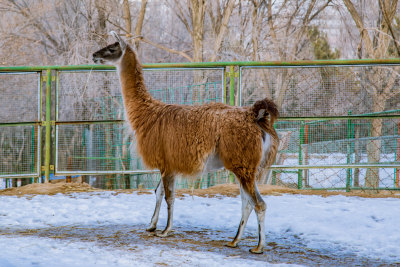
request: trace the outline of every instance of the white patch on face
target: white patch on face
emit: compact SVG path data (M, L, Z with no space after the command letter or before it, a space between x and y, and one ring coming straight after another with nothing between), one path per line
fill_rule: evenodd
M104 52L104 56L108 56L112 55L111 51L107 50Z

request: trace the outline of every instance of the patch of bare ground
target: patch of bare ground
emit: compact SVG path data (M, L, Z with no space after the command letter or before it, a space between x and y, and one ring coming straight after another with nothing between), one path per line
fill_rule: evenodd
M65 194L80 192L100 192L105 190L94 188L86 183L67 183L62 183L32 184L20 187L11 188L0 190L0 195L16 196L35 195L52 195L60 193ZM340 191L296 189L281 186L267 185L258 185L259 190L262 195L302 194L303 195L317 195L325 197L337 195L350 196L354 196L370 198L383 198L387 197L396 198L400 198L400 192L388 190L372 191L356 191L346 192ZM180 189L176 190L177 197L183 197L186 195L205 197L220 197L222 196L235 197L239 195L239 186L236 184L223 184L210 187L206 189ZM153 194L153 190L143 189L118 189L116 190L111 190L117 194L124 193Z
M19 187L8 188L6 189L0 190L0 195L11 196L39 195L54 195L59 193L64 194L79 192L89 192L102 191L104 190L93 188L89 184L85 183L45 183L41 184L37 183L38 184L31 184Z
M100 225L95 227L85 226L66 226L37 229L0 229L0 235L9 236L26 236L55 239L67 242L87 242L94 243L98 246L128 251L139 251L151 247L158 247L161 253L168 250L175 249L204 252L214 252L229 258L251 259L262 262L277 263L300 264L310 266L398 266L399 262L393 262L377 259L364 258L346 250L346 248L338 245L333 249L312 249L308 247L306 242L300 238L289 233L285 235L268 233L266 246L262 255L256 255L249 253L249 249L256 245L258 237L245 234L238 248L229 248L224 245L232 239L233 232L200 228L193 228L177 227L168 237L160 238L151 233L145 231L145 225Z
M285 187L281 186L267 185L258 185L258 189L262 195L271 195L294 194L312 195L329 196L340 195L349 196L353 196L375 198L380 198L389 197L400 198L400 194L389 190L382 190L377 192L361 191L344 192L323 190L308 190L302 189L302 190ZM187 189L183 189L177 190L177 195L182 196L186 194L191 195L206 197L226 196L233 197L239 195L239 186L236 184L225 184L221 185L217 185L206 189L197 189L193 190Z

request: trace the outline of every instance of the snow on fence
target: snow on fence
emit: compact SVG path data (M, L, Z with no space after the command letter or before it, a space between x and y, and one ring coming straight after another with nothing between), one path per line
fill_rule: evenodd
M281 118L275 125L281 138L277 159L272 169L262 182L298 188L325 189L399 189L400 144L400 69L398 60L374 61L353 61L269 62L242 62L163 64L145 64L145 81L151 94L156 98L166 103L195 105L212 102L222 102L234 105L250 105L260 98L270 97L280 106ZM57 177L82 176L84 180L97 187L114 189L119 188L154 188L160 178L157 170L146 170L134 147L134 135L124 120L124 112L118 78L113 68L105 66L51 66L47 67L0 67L0 91L2 95L0 102L0 188L46 180L53 174ZM204 188L217 184L235 182L233 175L224 170L204 175L192 183L180 178L177 186L181 188Z

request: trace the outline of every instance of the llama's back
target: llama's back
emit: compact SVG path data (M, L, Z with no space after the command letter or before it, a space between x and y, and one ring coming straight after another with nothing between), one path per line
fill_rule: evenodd
M136 129L136 133L138 144L138 149L143 158L145 164L150 168L156 168L163 172L179 174L190 176L196 175L203 171L208 159L212 158L216 162L221 162L227 169L232 170L244 165L257 168L262 158L262 131L256 124L252 110L247 108L233 107L221 104L209 104L201 106L167 105L163 104L152 108L152 113L148 113L147 118L143 118L141 126Z
M214 151L218 141L218 121L215 111L225 109L217 104L213 109L212 105L203 106L200 108L195 106L173 105L160 105L156 109L152 109L153 114L137 129L136 136L138 143L138 149L147 167L160 169L163 172L187 175L195 175L202 171L206 157Z

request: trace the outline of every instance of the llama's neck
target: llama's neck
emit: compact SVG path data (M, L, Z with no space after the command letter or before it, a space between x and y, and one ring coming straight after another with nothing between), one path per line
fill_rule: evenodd
M128 118L132 123L132 115L140 110L149 106L153 101L152 97L147 90L145 85L142 71L142 67L136 56L135 52L131 50L128 46L120 62L117 67L119 74L121 84L124 103L127 112Z
M132 104L143 104L143 102L151 101L152 99L151 95L148 92L145 85L143 76L142 67L136 56L136 54L128 47L123 56L118 67L119 74L124 100Z

